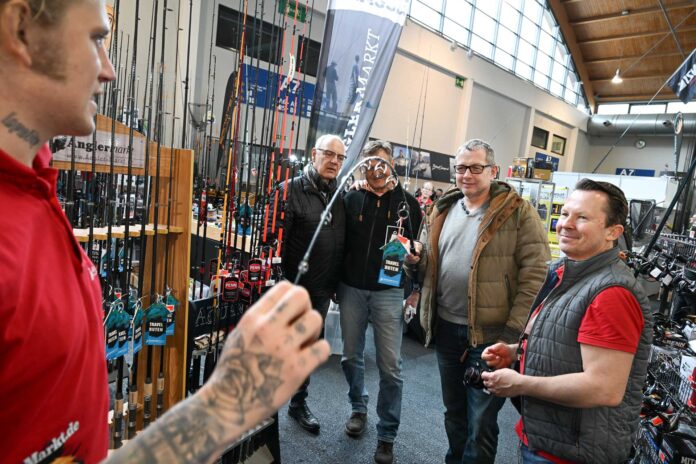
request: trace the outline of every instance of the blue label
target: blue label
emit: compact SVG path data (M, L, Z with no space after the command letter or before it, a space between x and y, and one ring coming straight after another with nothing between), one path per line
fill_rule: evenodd
M615 175L630 176L653 177L655 176L655 170L645 169L623 168L616 168Z
M393 240L383 247L383 256L382 263L379 275L378 283L389 286L400 287L402 278L403 271L402 267L404 258L406 251L401 243L397 240Z
M179 302L172 295L168 295L166 299L167 314L166 323L166 336L170 336L174 335L175 330L176 314L177 308L178 310Z
M129 315L124 311L118 311L117 317L118 319L117 331L118 333L118 356L122 356L128 354L129 344L129 331L131 324L131 320Z
M115 312L117 311L110 310L108 314L105 323L106 360L112 360L118 357L118 331L116 323L116 317Z
M132 349L134 355L141 351L143 346L142 328L143 318L143 311L138 309L133 319L132 332Z
M166 306L161 303L157 303L150 306L146 311L146 321L145 344L149 346L164 346L166 343L166 333L167 311Z

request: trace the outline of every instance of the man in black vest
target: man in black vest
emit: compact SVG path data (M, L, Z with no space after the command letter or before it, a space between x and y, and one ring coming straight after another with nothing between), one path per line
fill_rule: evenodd
M582 179L564 205L556 228L560 247L566 257L552 263L545 282L533 305L527 326L519 344L496 344L483 351L482 358L496 371L483 373L484 385L492 394L507 397L521 396L521 418L516 427L520 439L523 463L556 462L560 459L575 462L610 463L622 462L628 458L633 435L637 430L642 397L641 390L646 372L652 335L651 311L645 293L628 268L620 259L616 243L623 231L628 209L623 192L612 184ZM521 355L519 372L508 368L516 358L517 352Z
M330 134L319 136L311 153L311 163L307 165L302 174L280 185L279 200L285 197L284 208L274 208L279 219L277 223L283 231L282 256L282 265L285 276L289 281L294 281L300 263L319 223L323 212L337 188L337 178L345 157L345 145L339 136ZM299 283L308 290L313 306L325 319L331 298L335 293L340 278L345 234L345 215L343 201L334 202L329 219L322 228L309 261L308 271L302 278ZM320 423L308 407L306 401L310 379L308 377L291 400L288 413L304 429L315 434L320 432Z

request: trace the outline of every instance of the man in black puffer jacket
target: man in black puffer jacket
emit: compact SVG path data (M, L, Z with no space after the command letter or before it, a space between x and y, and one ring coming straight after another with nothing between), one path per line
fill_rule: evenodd
M276 213L276 236L270 235L274 239L282 239L282 268L287 279L293 282L297 274L298 265L301 261L323 213L337 187L337 177L345 157L345 146L339 136L328 134L318 138L312 151L312 163L306 166L301 175L281 184L278 198L281 202L286 192L284 208L273 208ZM308 271L299 282L309 293L313 307L325 318L331 298L334 294L340 277L345 231L345 215L343 202L339 200L334 203L328 223L323 226L309 260ZM307 378L290 402L289 415L296 420L301 427L312 433L319 433L320 424L307 405L309 378Z

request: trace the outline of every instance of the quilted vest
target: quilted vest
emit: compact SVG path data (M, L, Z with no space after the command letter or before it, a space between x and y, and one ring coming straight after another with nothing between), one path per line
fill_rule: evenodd
M581 322L587 308L597 294L608 287L619 286L626 288L635 296L643 311L644 325L629 377L623 401L616 407L575 408L563 406L530 397L522 397L523 426L531 449L544 451L561 458L583 463L620 463L628 458L634 434L638 428L642 396L641 390L645 379L652 337L652 318L647 296L629 269L618 257L618 247L586 260L578 262L566 259L556 261L552 266L542 289L546 289L560 264L565 266L561 283L549 292L541 291L532 307L536 308L545 296L544 307L535 321L526 347L524 371L525 375L554 376L582 371L582 358L577 338Z

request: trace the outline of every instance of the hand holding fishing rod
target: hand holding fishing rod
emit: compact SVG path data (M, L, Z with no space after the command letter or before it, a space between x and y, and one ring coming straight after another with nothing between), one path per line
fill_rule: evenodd
M322 324L321 315L313 310L307 292L286 282L281 282L271 289L247 311L227 340L216 368L210 380L194 395L179 403L134 439L110 456L106 463L177 462L184 458L190 462L211 462L219 456L229 444L274 412L289 399L306 377L329 357L329 344L324 340L317 340Z

